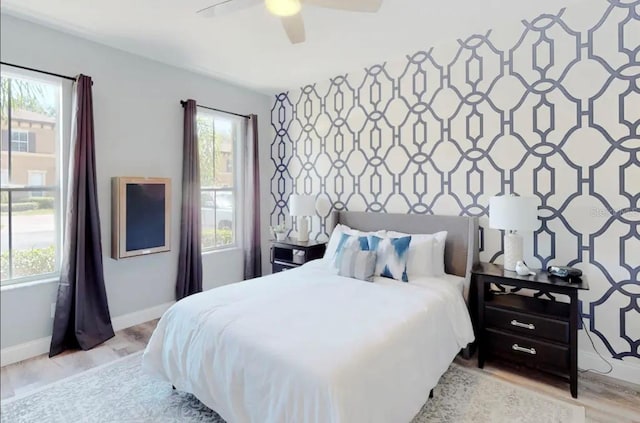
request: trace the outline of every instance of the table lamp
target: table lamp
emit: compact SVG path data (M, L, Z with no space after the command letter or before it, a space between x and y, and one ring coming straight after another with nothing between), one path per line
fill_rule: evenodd
M520 196L498 196L490 198L489 214L490 220L489 226L492 228L505 230L504 237L504 270L515 271L517 261L523 260L523 241L522 236L516 231L533 231L539 227L537 212L538 199L534 197L521 197Z
M315 198L310 195L302 195L292 194L290 197L289 208L291 217L292 216L298 217L297 221L298 225L298 241L305 242L309 241L309 228L307 216L313 216L315 213Z

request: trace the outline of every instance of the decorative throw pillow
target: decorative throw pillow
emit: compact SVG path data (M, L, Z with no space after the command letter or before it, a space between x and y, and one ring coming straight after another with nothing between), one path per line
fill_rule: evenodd
M364 232L353 229L345 225L339 224L338 223L332 232L325 251L323 258L327 263L332 264L335 262L338 247L342 238L343 234L358 236L363 236L376 235L382 237L386 236L386 231L368 232Z
M342 233L339 240L337 245L336 250L334 257L333 262L334 267L340 269L341 263L345 252L351 249L355 249L359 250L368 251L369 247L368 238L365 236L354 235L350 235L346 233Z
M444 253L447 231L443 231L432 234L412 234L390 231L386 234L393 238L405 236L412 236L407 263L407 272L409 279L417 277L428 276L440 276L444 274Z
M376 261L376 252L352 247L353 248L345 248L342 252L338 273L341 276L358 279L365 281L371 282L375 273Z
M399 238L383 238L375 236L369 236L369 248L376 251L376 269L375 274L380 276L408 282L407 269L407 263L409 247L411 242L411 236Z

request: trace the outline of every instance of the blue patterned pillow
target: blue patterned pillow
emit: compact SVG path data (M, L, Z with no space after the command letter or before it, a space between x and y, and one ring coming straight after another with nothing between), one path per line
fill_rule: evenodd
M351 248L355 248L364 251L369 251L369 244L367 236L359 236L342 233L339 242L337 246L335 255L333 263L335 267L339 269L341 264L342 258L345 251Z
M376 275L403 281L408 283L408 278L406 270L409 248L411 240L411 236L396 238L382 238L375 236L369 236L369 248L376 251L377 258L376 263Z

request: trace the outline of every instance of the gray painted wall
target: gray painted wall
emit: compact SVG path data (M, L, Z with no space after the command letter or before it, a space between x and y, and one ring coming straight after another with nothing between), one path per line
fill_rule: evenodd
M269 99L265 95L149 60L2 14L1 19L1 60L68 75L87 74L93 78L97 170L106 286L112 317L125 315L172 301L174 297L179 230L182 142L182 110L178 100L194 97L199 103L247 114L258 114L262 157L268 157L269 131ZM110 258L110 178L114 176L147 176L170 177L173 183L172 208L172 248L170 252L116 261ZM51 331L50 304L54 302L57 288L55 282L3 288L1 292L1 348L49 336ZM242 280L242 252L237 250L204 254L203 259L205 289ZM269 169L263 165L263 180L268 180ZM266 202L269 189L264 189ZM268 215L265 207L265 223Z

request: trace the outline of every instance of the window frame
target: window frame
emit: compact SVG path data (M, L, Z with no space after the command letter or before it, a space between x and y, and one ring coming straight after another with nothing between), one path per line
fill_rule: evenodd
M233 219L232 224L233 242L228 244L205 247L201 238L201 250L202 254L233 249L242 248L242 224L244 216L242 204L243 193L242 188L244 165L244 160L241 158L246 136L244 129L244 125L241 118L228 115L217 111L205 110L199 109L196 116L204 116L214 119L223 119L231 122L232 128L232 176L233 186L229 188L228 187L220 188L200 186L200 196L201 200L204 193L212 193L214 197L214 222L217 222L217 210L216 206L217 200L217 194L227 192L231 193L233 197ZM214 132L214 167L215 165L215 124L213 124ZM201 229L201 236L204 228Z
M3 78L10 78L28 80L41 83L56 85L58 90L57 107L58 112L56 117L55 126L56 137L54 154L55 158L55 174L53 178L56 184L47 186L30 186L28 182L24 185L13 184L11 180L10 163L12 153L25 153L21 151L13 151L12 145L13 139L11 119L7 116L8 125L7 130L7 183L0 187L1 192L8 192L7 211L8 220L11 222L12 194L16 192L26 192L43 194L51 192L54 198L53 216L55 228L54 242L55 250L55 258L54 271L40 274L20 277L12 277L0 280L0 289L42 282L49 282L57 280L60 274L62 259L65 216L66 212L67 186L68 175L64 171L70 164L69 154L70 150L71 122L69 118L72 110L72 92L73 82L58 77L46 75L26 70L10 68L3 65L0 69ZM9 244L6 251L11 251L13 234L9 226L8 234ZM27 132L27 153L29 140L28 132L17 127L17 132ZM9 263L11 276L13 262L10 258ZM48 180L49 175L43 172Z

